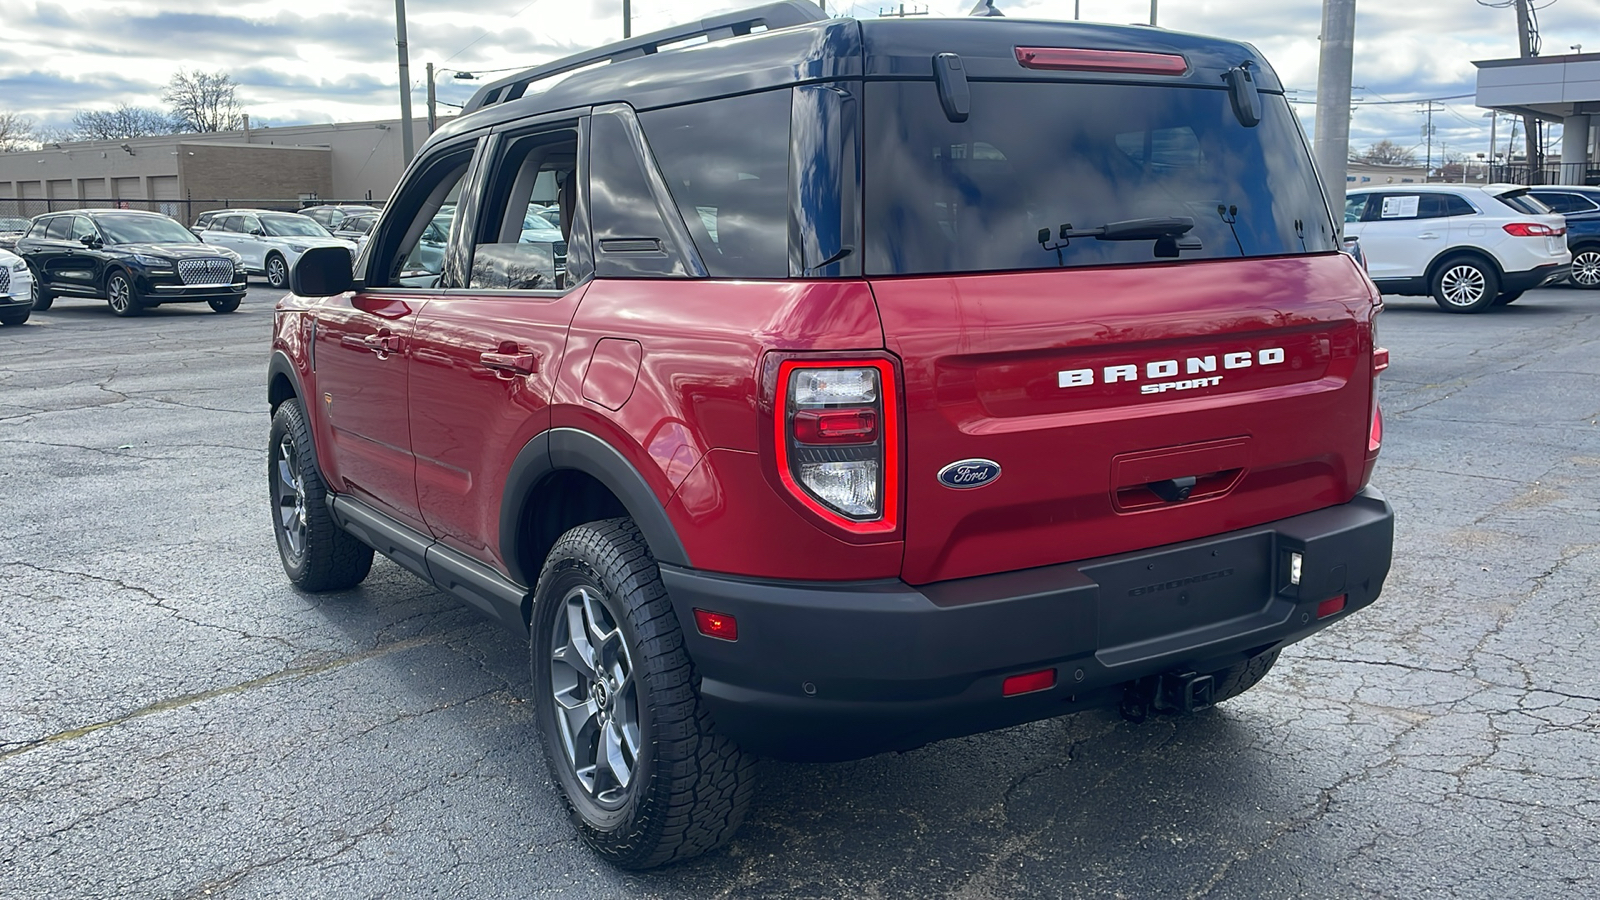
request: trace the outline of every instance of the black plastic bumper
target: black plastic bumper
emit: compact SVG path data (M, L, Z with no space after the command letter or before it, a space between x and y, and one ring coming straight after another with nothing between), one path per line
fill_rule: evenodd
M898 580L843 583L748 580L662 565L662 573L701 679L701 694L719 728L755 753L787 759L849 759L1058 715L1117 701L1129 681L1179 670L1207 673L1300 640L1377 598L1390 567L1394 513L1380 492L1369 487L1349 503L1234 532L1112 557L914 587ZM739 626L734 642L705 637L695 629L693 608L732 615ZM1002 696L1006 676L1055 668L1055 687L1017 696ZM1318 619L1318 604L1342 594L1348 599L1341 611ZM1295 551L1303 555L1300 584L1290 585L1289 562Z
M1567 276L1570 270L1570 265L1553 264L1536 268L1522 272L1511 272L1503 274L1501 291L1523 291L1533 289Z

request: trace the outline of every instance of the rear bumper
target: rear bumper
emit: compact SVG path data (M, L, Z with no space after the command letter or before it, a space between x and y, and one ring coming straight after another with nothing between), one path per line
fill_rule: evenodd
M1502 276L1502 291L1523 291L1533 289L1566 277L1570 270L1570 264L1552 264L1521 272L1508 272Z
M701 680L701 694L720 730L757 754L791 759L849 759L1063 714L1119 700L1126 682L1181 669L1205 674L1300 640L1377 599L1390 566L1394 514L1382 494L1369 487L1349 503L1210 538L1094 560L913 587L899 580L843 583L755 581L662 565L665 582ZM735 616L740 634L734 643L705 637L693 627L695 607ZM1056 668L1054 688L1006 698L1000 689L1006 676ZM1318 620L1317 604L1342 593L1348 600L1341 612ZM1301 584L1288 585L1289 553L1303 553Z

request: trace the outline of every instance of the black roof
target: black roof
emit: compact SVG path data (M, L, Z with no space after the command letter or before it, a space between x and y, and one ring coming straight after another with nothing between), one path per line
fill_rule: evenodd
M1282 92L1281 82L1257 50L1249 44L1143 26L1122 26L997 17L852 19L822 18L810 4L787 2L724 15L678 29L670 29L559 60L502 79L480 90L466 106L467 112L439 130L430 143L506 121L619 101L644 110L810 82L855 79L933 79L932 56L951 51L960 55L972 80L1060 80L1203 85L1222 88L1224 71L1249 61L1261 90ZM1181 54L1188 60L1189 70L1181 76L1025 69L1017 62L1017 46L1063 47ZM778 27L750 34L749 22L774 22ZM682 46L694 34L709 38L707 42Z

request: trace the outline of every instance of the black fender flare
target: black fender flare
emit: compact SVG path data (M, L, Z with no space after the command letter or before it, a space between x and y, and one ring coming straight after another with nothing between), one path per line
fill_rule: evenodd
M616 496L639 528L658 562L688 568L691 562L660 500L637 469L617 450L595 434L572 428L553 428L533 438L520 450L507 475L500 512L500 558L504 560L509 574L518 583L532 585L539 573L523 571L517 549L523 540L523 508L536 485L548 474L567 469L580 471L596 479Z
M268 398L269 406L274 406L272 394L272 384L279 376L283 376L289 381L295 396L304 402L305 393L297 371L293 363L282 349L274 349L271 354L268 365Z

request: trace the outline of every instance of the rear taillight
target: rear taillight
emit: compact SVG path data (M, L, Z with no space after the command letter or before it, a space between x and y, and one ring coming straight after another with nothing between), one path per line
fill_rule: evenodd
M779 365L774 410L777 471L783 486L810 511L855 534L878 534L895 531L900 460L894 366L887 360L830 360L813 362L789 359Z
M1516 222L1502 225L1503 230L1512 236L1535 237L1543 237L1560 236L1566 233L1566 227L1554 227L1539 223L1528 223Z
M1074 48L1039 47L1015 47L1016 60L1023 66L1030 69L1092 71L1163 75L1184 75L1188 69L1187 60L1181 55L1133 51Z
M1390 353L1388 349L1378 346L1378 328L1377 319L1382 310L1381 305L1375 309L1370 326L1372 342L1371 365L1371 390L1369 410L1369 432L1361 485L1365 487L1372 476L1381 448L1383 433L1383 425L1379 397L1379 376L1390 366Z

